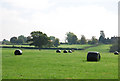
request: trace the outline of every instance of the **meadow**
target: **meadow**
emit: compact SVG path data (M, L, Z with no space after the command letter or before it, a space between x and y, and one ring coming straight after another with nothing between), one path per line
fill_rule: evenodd
M54 50L40 50L31 49L33 50L27 49L21 49L23 52L23 54L19 56L15 56L14 53L15 49L13 48L7 49L9 48L2 48L2 78L5 79L118 79L118 55L114 55L114 54L109 52L109 47L112 45L99 45L99 46L86 49L87 50L76 50L72 53L56 53L56 51ZM100 52L101 57L100 61L96 62L87 62L87 52L89 51L96 51Z
M80 44L76 45L78 44L68 45L64 44L57 47L60 48L82 48L91 46L93 45L88 44L78 45Z
M15 46L13 47L34 47L36 46L24 45L0 45L1 46L11 47Z
M91 46L93 45L88 44L82 45L76 44L72 45L62 44L59 46L57 47L60 48L82 48ZM0 46L13 47L13 46L16 47L34 47L36 46L24 45L0 45ZM58 48L56 47L51 47L54 48Z

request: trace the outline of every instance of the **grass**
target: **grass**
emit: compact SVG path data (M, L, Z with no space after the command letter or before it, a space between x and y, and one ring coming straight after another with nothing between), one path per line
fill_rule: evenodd
M18 47L34 47L36 46L24 45L0 45L0 46L4 46L13 47L13 46Z
M75 45L77 44L72 45L62 44L59 46L58 47L59 48L82 48L91 46L93 46L89 44L81 45ZM14 47L34 47L36 46L24 45L14 45ZM13 47L13 45L0 45L0 46L4 46ZM52 47L52 48L56 48L56 47Z
M16 56L13 54L15 49L11 48L10 49L4 48L2 50L2 60L3 58L2 65L2 78L5 79L118 79L118 56L108 52L109 50L110 45L101 45L99 46L80 51L76 51L72 53L66 53L68 54L60 53L60 54L55 52L55 50L44 50L38 51L40 50L34 50L22 49L23 53L24 54L20 56ZM86 59L88 50L89 51L96 51L100 52L101 56L101 60L98 62L87 62Z
M81 45L72 45L62 44L64 45L60 45L59 48L82 48L91 46L93 46L89 44Z

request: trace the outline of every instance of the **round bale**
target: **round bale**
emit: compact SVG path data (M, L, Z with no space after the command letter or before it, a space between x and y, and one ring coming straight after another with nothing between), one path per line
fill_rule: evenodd
M72 50L67 51L70 53L72 53Z
M120 54L116 51L113 53L116 55Z
M65 50L64 49L63 53L67 53L69 51Z
M98 52L88 52L87 57L87 61L99 61L100 59L100 53Z
M15 50L14 54L17 55L22 55L22 51L18 49L16 50Z
M56 53L61 53L61 50L56 50Z

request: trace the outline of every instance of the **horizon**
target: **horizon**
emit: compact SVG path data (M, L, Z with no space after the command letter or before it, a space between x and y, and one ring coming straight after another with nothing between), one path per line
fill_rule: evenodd
M116 35L109 37L105 37L107 40L107 38L111 39L113 37L120 37L118 36L114 36ZM91 40L93 36L90 38L86 38L86 37L85 35L86 40ZM99 39L100 35L99 37L94 36L98 41ZM66 41L65 39L64 41L60 41L61 43L65 43ZM18 36L12 36L15 37L19 38L17 37L22 36L20 35ZM76 35L79 41L81 39L80 37L79 39L77 35ZM10 39L6 39L6 40L10 41ZM2 40L0 40L0 42L1 42L5 39ZM29 37L27 36L26 36L24 37ZM56 38L55 35L54 37ZM49 35L48 37L50 37ZM102 29L102 31L103 31L103 30ZM43 33L44 33L44 32L43 31ZM46 34L46 33L45 32L45 34ZM24 36L24 35L23 34L23 36ZM30 36L30 35L29 34L29 36ZM82 38L82 35L81 36ZM67 36L66 35L66 37L67 37ZM59 39L59 38L58 37L58 39ZM12 38L12 37L11 37L11 38Z
M98 39L100 35L100 31L103 30L106 38L109 37L118 36L118 0L93 0L68 0L29 0L1 0L0 3L0 9L2 13L0 13L1 17L1 24L0 22L1 29L0 40L2 41L3 39L10 40L10 38L15 36L17 37L21 35L28 36L29 36L32 31L40 31L47 34L49 36L55 36L55 37L60 39L60 41L64 42L66 35L64 35L68 32L72 32L77 36L79 40L82 34L83 35L87 38L85 39L91 39L92 36L94 36Z

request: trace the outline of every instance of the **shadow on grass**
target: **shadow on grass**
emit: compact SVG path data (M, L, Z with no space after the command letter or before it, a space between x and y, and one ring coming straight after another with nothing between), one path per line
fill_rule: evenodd
M92 62L96 62L96 63L100 61L93 61L81 60L84 62L91 63Z

